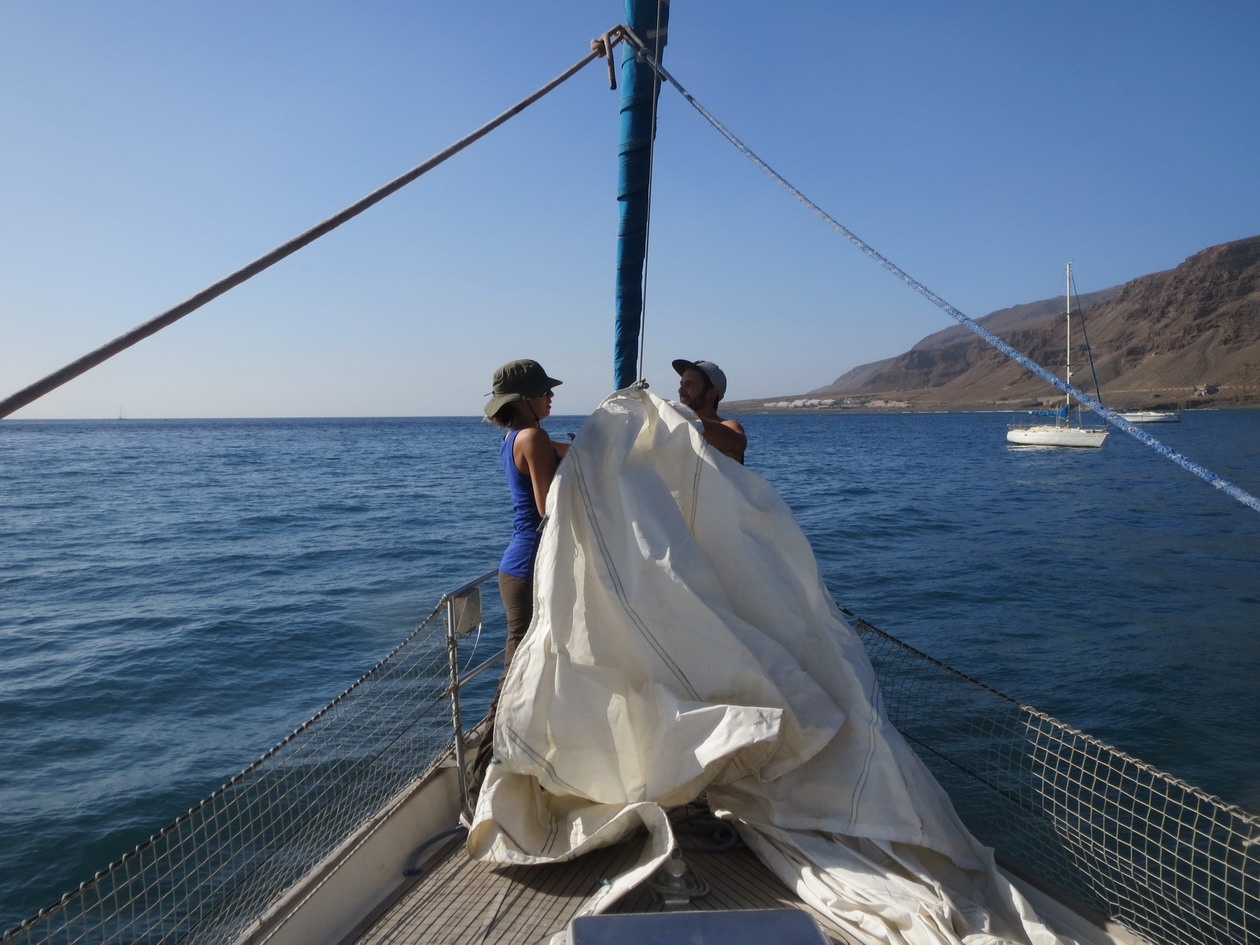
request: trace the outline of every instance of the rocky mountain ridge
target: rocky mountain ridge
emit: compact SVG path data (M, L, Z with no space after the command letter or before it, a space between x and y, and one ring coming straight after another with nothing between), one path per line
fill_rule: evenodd
M1086 332L1104 402L1118 408L1161 406L1260 405L1260 240L1259 236L1210 247L1186 259L1179 267L1136 278L1125 285L1080 296L1072 304L1085 312L1085 333L1073 317L1073 383L1092 393L1093 385L1083 336ZM786 404L813 401L813 407L898 407L902 409L1017 409L1060 400L1063 394L959 324L930 335L899 356L853 368L828 385L803 394L728 404L734 409L785 409ZM1061 375L1065 351L1064 297L1002 309L977 321L1037 363Z

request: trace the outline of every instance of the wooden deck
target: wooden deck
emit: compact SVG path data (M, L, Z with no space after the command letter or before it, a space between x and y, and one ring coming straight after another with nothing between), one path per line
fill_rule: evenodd
M426 872L403 888L396 899L381 910L344 945L538 945L564 929L585 900L598 889L602 878L616 876L634 860L643 840L637 838L586 855L571 862L537 867L494 866L469 860L460 833L428 862ZM686 849L685 859L691 873L706 884L710 891L692 901L691 910L721 910L799 908L812 912L833 945L858 945L833 921L810 910L746 848L740 845L730 850ZM661 912L665 907L647 884L633 891L614 907L613 912Z

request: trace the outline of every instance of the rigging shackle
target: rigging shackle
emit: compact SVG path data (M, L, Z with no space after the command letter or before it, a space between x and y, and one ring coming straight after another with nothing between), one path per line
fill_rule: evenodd
M617 86L616 75L616 66L612 53L614 46L624 38L624 30L623 26L617 26L591 41L591 50L599 57L606 58L608 71L610 90L616 90Z

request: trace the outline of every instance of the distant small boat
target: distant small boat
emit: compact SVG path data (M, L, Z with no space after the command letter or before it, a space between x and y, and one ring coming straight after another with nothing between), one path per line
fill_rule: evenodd
M1179 412L1174 410L1154 410L1152 411L1133 411L1117 412L1120 417L1132 423L1157 423L1180 422Z
M1072 414L1072 399L1069 393L1059 410L1030 412L1029 417L1052 417L1053 420L1018 424L1014 423L1007 429L1007 442L1023 445L1070 447L1101 447L1109 432L1106 428L1092 428L1081 425L1077 407L1075 423ZM1067 338L1065 380L1071 384L1071 262L1067 262L1066 316Z

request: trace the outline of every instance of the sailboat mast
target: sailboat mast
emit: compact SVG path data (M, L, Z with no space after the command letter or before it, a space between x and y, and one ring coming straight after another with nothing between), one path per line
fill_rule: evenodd
M1071 260L1066 263L1066 289L1065 293L1067 330L1066 335L1067 340L1066 357L1066 382L1070 387L1072 375L1071 366ZM1065 396L1065 414L1071 405L1071 396L1069 392Z
M621 68L621 134L618 152L619 157L618 198L620 209L617 249L615 296L614 389L624 389L641 377L638 360L643 304L643 275L647 248L652 152L652 144L655 132L655 104L659 89L659 81L653 68L637 59L633 45L625 43ZM654 54L659 63L667 39L669 0L625 0L626 23Z

